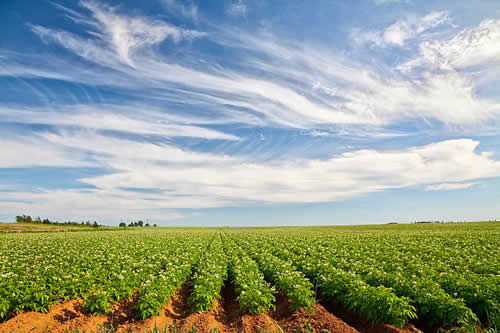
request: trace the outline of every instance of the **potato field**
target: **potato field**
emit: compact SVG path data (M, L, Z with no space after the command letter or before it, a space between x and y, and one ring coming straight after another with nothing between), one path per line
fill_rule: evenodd
M447 330L456 331L494 331L500 326L500 222L484 222L478 223L423 224L337 227L242 228L161 228L138 230L18 233L0 234L0 332L27 332L34 328L54 332L98 331L225 332L300 332L407 332Z

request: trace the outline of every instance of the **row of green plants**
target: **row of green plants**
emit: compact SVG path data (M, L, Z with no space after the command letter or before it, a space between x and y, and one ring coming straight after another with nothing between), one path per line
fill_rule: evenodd
M216 233L213 238L207 251L201 255L191 282L192 288L191 294L188 300L188 304L192 305L194 310L205 312L213 310L217 302L220 298L222 288L227 280L227 257L224 250L220 233Z
M290 310L305 308L311 308L315 303L315 299L314 286L304 274L296 270L290 261L281 259L274 255L263 246L258 246L250 241L241 237L233 237L233 240L247 252L258 264L266 280L271 282L290 299Z
M273 303L275 300L274 294L275 288L265 281L264 277L259 268L258 264L253 260L232 240L225 236L224 239L224 249L228 257L228 267L229 279L234 286L238 301L243 312L251 314L258 313L262 313L267 311L274 306Z
M135 306L138 312L138 318L143 319L159 315L164 305L168 305L169 301L173 296L175 291L185 284L192 273L194 266L198 261L202 251L206 250L207 246L207 240L202 240L198 243L192 242L186 242L177 248L177 253L166 261L162 263L162 268L157 274L149 276L147 280L143 282L139 289L139 294Z

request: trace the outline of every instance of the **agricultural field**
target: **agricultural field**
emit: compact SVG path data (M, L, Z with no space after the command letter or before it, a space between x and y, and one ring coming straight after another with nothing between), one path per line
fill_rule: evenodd
M28 332L37 329L46 332L110 332L115 331L138 332L377 332L495 331L500 325L500 223L496 222L467 223L359 226L343 227L240 228L161 228L141 230L110 229L101 231L6 233L0 234L0 332Z
M81 230L85 229L90 230L90 228L88 228L77 226L74 227L53 225L48 225L31 223L4 223L0 222L0 232L27 232L31 231L35 232L44 231L62 231Z

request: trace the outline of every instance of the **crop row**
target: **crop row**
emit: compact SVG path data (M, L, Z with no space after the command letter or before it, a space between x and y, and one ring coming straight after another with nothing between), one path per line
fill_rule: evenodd
M264 247L256 246L250 242L243 239L238 239L238 244L258 263L266 279L271 282L285 294L290 298L291 310L310 307L315 303L313 285L301 272L297 271L289 261L280 259L274 255Z
M221 290L227 278L227 258L224 251L220 234L215 234L208 249L200 258L192 280L192 291L188 301L197 311L209 311L213 309L217 301L220 297Z
M224 239L224 249L228 257L228 270L230 279L235 288L237 299L241 308L244 312L252 314L265 312L271 308L275 299L273 293L276 289L270 286L270 284L264 280L264 276L260 271L258 264L248 256L246 252L241 249L237 244L226 236Z
M147 280L143 283L139 289L139 294L136 305L139 317L143 319L158 315L162 309L163 305L167 305L174 292L187 282L192 273L194 266L197 262L200 256L201 252L207 248L207 242L202 240L200 243L186 242L179 247L177 252L177 256L174 256L169 260L163 263L163 267L158 274L149 276Z

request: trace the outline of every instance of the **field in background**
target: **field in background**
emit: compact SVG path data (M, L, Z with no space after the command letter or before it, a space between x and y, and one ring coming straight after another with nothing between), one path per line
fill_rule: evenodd
M387 232L407 230L413 232L421 230L432 230L436 231L443 230L449 230L450 227L455 225L462 229L466 228L469 230L487 230L489 225L499 225L500 221L496 222L488 221L481 221L479 222L453 222L441 223L383 224L357 225L335 225L313 226L283 226L261 227L167 227L163 226L153 227L130 227L122 228L115 226L102 226L95 228L84 225L47 224L33 223L24 223L0 222L0 231L67 231L114 231L151 230L174 231L209 231L226 230L253 231L281 231L286 230L298 232L303 231L328 231L351 231L356 232L385 231Z
M28 331L34 327L43 326L51 332L67 332L79 328L94 329L99 325L125 331L133 327L139 331L153 326L211 331L215 326L220 332L257 331L264 326L268 331L293 330L344 332L368 332L374 327L380 332L396 332L435 331L439 328L470 330L479 328L492 331L500 324L500 222L434 224L297 227L245 228L89 228L78 226L0 224L1 227L19 226L35 232L8 232L0 235L0 319L0 331ZM59 230L80 232L38 232Z
M86 231L95 230L96 228L89 227L85 225L69 225L63 224L59 225L55 224L26 223L8 223L0 222L0 232L41 232L48 231L46 232L55 231ZM100 230L112 230L117 229L114 227L99 227Z

